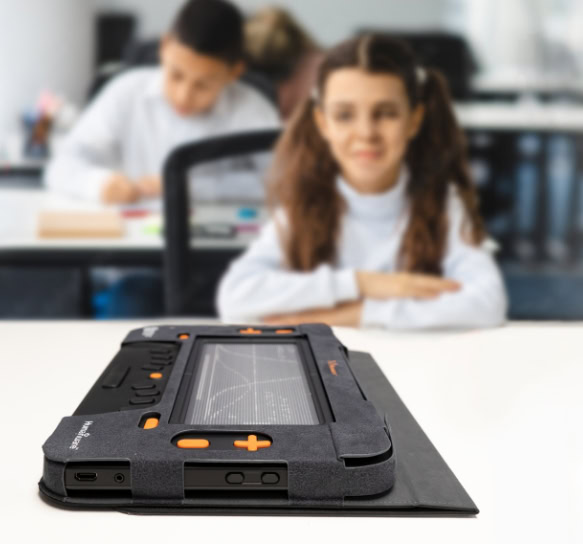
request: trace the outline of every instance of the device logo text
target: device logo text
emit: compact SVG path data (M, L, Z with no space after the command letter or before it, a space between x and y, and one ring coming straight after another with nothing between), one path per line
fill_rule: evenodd
M86 421L81 428L72 443L69 449L73 450L77 450L82 439L90 436L90 433L87 432L89 428L93 423L93 421Z

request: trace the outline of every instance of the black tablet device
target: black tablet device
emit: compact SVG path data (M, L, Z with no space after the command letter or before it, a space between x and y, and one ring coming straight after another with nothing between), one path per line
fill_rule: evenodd
M368 498L389 492L394 482L395 456L387 422L365 396L349 366L346 351L326 325L306 325L290 328L214 326L196 327L147 327L130 332L120 350L73 414L63 419L43 447L45 458L41 492L65 505L155 508L187 507L201 504L287 507L316 505L337 507L348 499Z

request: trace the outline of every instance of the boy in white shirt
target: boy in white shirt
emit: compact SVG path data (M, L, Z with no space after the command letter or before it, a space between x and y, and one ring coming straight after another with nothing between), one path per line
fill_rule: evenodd
M164 160L173 149L182 144L223 134L278 127L279 121L276 110L258 91L238 80L245 68L243 60L243 19L237 8L224 0L189 0L179 13L168 34L163 38L160 49L161 66L157 68L142 68L129 71L112 81L88 107L46 170L45 181L49 188L69 195L110 204L132 203L143 197L150 198L161 195L161 174ZM195 180L195 196L215 198L263 197L263 189L260 172L229 181L229 177L208 176Z

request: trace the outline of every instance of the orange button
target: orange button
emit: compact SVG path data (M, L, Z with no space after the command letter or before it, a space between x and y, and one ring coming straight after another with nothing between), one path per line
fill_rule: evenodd
M280 330L275 330L276 334L291 334L295 331L292 329L278 329Z
M153 373L151 373L149 377L152 379L160 379L164 376L161 373L157 372Z
M246 441L244 440L238 440L234 442L234 446L238 448L243 448L249 451L257 451L258 449L270 447L272 442L268 440L258 441L256 435L249 435Z
M262 331L257 329L254 329L250 327L249 328L240 330L239 332L242 334L262 334Z
M145 423L143 429L148 430L153 429L157 427L159 423L159 419L157 418L148 418Z
M181 340L185 340L189 339L189 334L183 333L185 334L181 334L177 337Z
M177 446L182 449L201 449L208 448L210 444L209 440L203 439L182 439L177 442Z

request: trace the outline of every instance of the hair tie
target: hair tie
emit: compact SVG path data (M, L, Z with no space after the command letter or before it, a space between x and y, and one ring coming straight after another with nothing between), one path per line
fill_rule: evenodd
M416 69L416 76L417 80L420 85L424 85L427 79L428 74L426 69L420 66L419 65Z
M318 103L319 101L319 92L317 86L313 86L310 93L310 96L313 101Z

